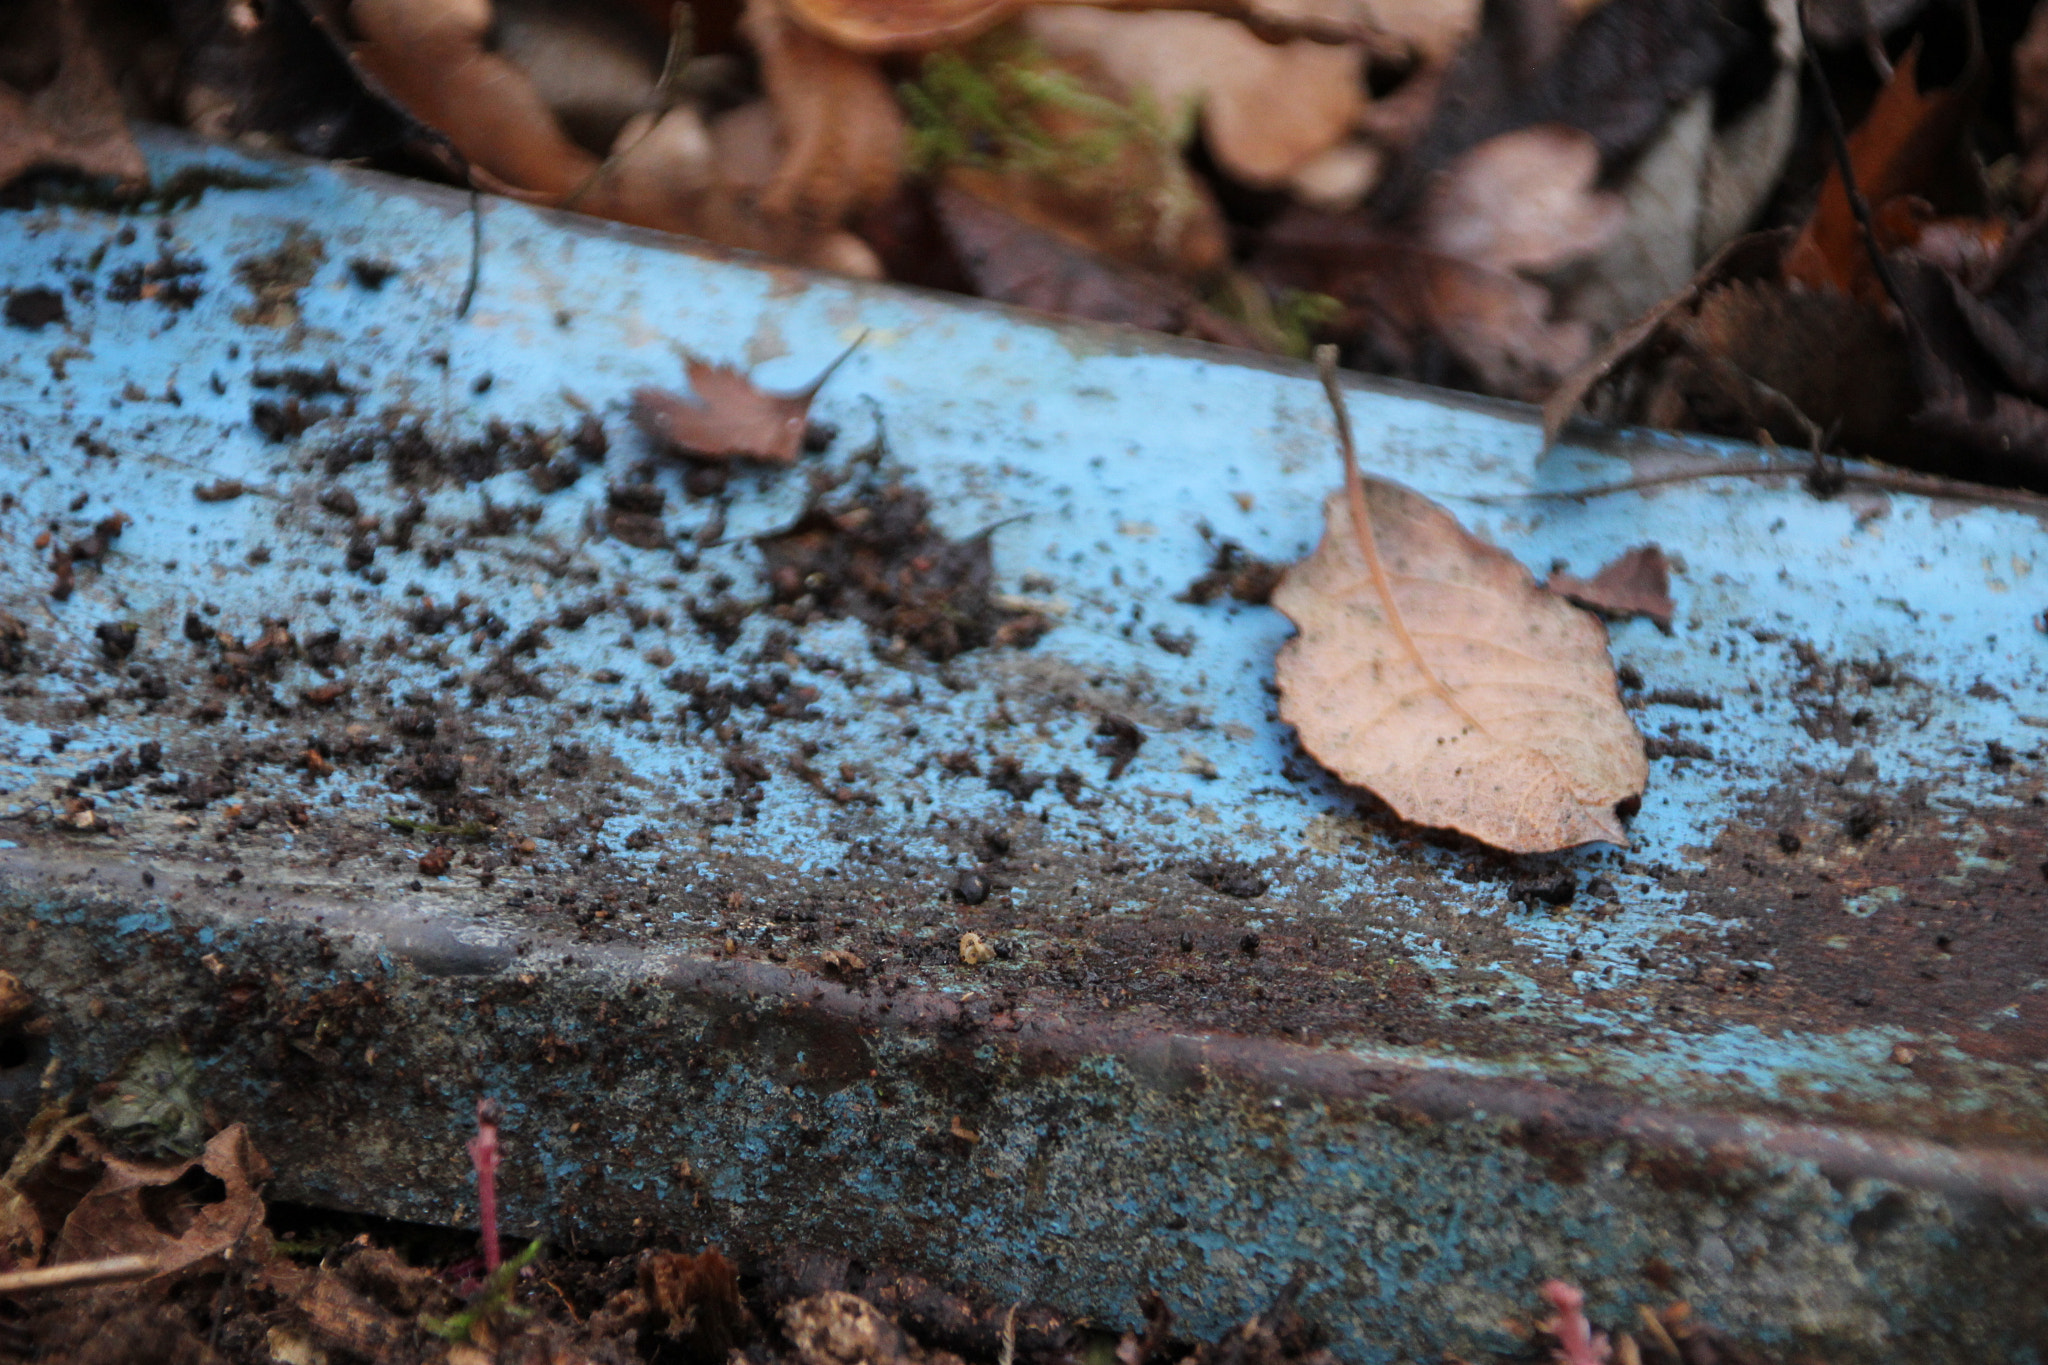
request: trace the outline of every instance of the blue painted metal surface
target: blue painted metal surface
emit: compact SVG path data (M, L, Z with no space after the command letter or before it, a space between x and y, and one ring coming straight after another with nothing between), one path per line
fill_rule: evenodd
M1400 828L1315 771L1275 719L1267 682L1287 623L1265 607L1181 600L1223 540L1281 562L1308 550L1337 471L1324 399L1299 368L682 250L674 243L487 201L475 306L456 317L471 259L465 201L434 190L158 139L154 164L254 171L271 182L140 215L47 205L0 223L0 289L63 292L63 321L10 331L0 369L0 604L26 627L29 664L0 707L0 874L19 895L8 932L60 960L53 925L260 957L285 926L350 926L354 944L313 986L374 975L434 1027L536 972L607 1006L493 1004L508 1031L588 1068L615 1017L722 1038L711 998L811 1000L821 1019L702 1056L693 1115L662 1136L664 1067L646 1058L590 1073L638 1117L605 1168L661 1218L693 1190L736 1221L782 1218L794 1238L847 1224L1016 1292L1096 1293L1106 1315L1161 1278L1225 1321L1308 1260L1312 1303L1362 1359L1482 1342L1543 1273L1578 1273L1612 1304L1656 1296L1641 1267L1664 1263L1696 1303L1748 1328L1864 1353L1901 1339L2020 1351L2041 1320L1980 1284L1986 1265L2039 1269L2048 1174L2048 907L2043 898L2040 515L1873 491L1816 500L1795 479L1685 481L1581 502L1546 495L1721 460L1725 447L1628 436L1547 451L1526 412L1383 384L1349 390L1365 463L1438 499L1539 572L1560 560L1580 574L1645 541L1674 558L1679 621L1612 628L1640 725L1659 748L1631 847L1516 861ZM845 618L789 627L768 610L760 544L877 467L930 495L941 530L989 537L1000 592L1053 622L1037 644L930 661ZM738 474L718 497L691 497L624 418L636 385L679 386L686 355L748 366L765 386L794 388L864 334L813 410L838 437L792 472ZM980 1192L862 1163L905 1136L867 1078L943 1058L984 1075ZM548 493L501 451L488 478L404 480L336 452L417 425L442 475L499 422L565 433L595 415L610 436L602 467ZM413 1040L457 1076L510 1093L533 1129L549 1220L620 1233L571 1176L589 1163L560 1121L578 1105L504 1057L455 1060ZM235 754L209 805L149 783L78 782L118 837L62 833L67 780L155 741L177 773ZM496 832L447 878L421 877L434 804L459 785L494 807ZM331 1175L330 1194L447 1217L460 1180L367 1167ZM676 675L816 690L806 709L691 716ZM297 651L245 688L183 621L245 641L286 617ZM664 549L607 535L606 483L661 487ZM131 520L60 601L40 532L60 549L116 510ZM402 726L434 712L466 767L437 788L393 774L434 747ZM251 418L290 367L318 420L277 441ZM1266 889L1239 901L1188 875L1217 856L1252 865ZM2001 1201L2006 1262L1939 1201ZM486 676L506 644L537 624L525 697ZM590 983L632 978L699 1001L667 1016ZM823 1159L847 1181L790 1214L791 1177ZM1111 780L1102 717L1132 721L1146 742ZM870 1039L872 1068L806 1060L839 1031ZM1011 954L975 971L950 946L972 928ZM953 878L981 866L997 885L987 906L960 905ZM942 1147L953 1079L919 1092ZM1942 1293L1917 1304L1895 1282L1940 1264ZM1722 1161L1764 1171L1739 1199L1715 1184ZM966 1020L994 1032L964 1053L933 1042ZM136 652L113 658L98 628L134 622ZM738 600L735 640L691 621ZM744 802L731 760L743 750L766 774ZM1569 905L1529 898L1565 871L1578 879ZM45 989L75 992L91 975L51 966ZM304 646L331 629L342 647L324 669ZM1907 1230L1876 1247L1871 1209ZM350 763L352 725L383 750ZM990 781L1006 758L1041 784ZM564 605L611 602L565 627ZM462 635L431 623L460 602Z

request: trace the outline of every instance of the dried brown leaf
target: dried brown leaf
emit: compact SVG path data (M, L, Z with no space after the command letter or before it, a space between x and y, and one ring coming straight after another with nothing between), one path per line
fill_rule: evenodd
M686 364L694 399L649 386L634 391L633 419L658 442L696 458L708 460L746 459L784 465L793 463L801 451L810 405L823 384L860 343L856 341L803 390L785 394L761 390L741 371L692 358Z
M933 202L947 238L975 293L982 297L1057 314L1165 331L1179 331L1195 301L1190 288L1173 278L1104 257L1048 229L1034 225L964 189L947 184L939 189Z
M256 1186L268 1176L268 1164L250 1143L245 1127L237 1123L214 1136L196 1160L151 1163L106 1156L100 1180L67 1217L52 1250L53 1262L94 1259L121 1254L147 1254L155 1259L163 1276L235 1248L250 1237L263 1235L264 1207ZM220 1199L207 1203L179 1183L197 1167L220 1182L225 1191Z
M1543 402L1545 445L1553 443L1594 387L1656 337L1674 316L1696 304L1703 291L1726 281L1775 275L1790 234L1786 230L1754 233L1734 240L1719 250L1684 287L1655 305L1629 326L1615 333L1599 350L1567 375Z
M1327 348L1323 363L1346 454L1346 487L1327 501L1325 532L1317 551L1287 572L1272 601L1299 629L1276 660L1282 718L1295 726L1305 749L1344 780L1372 790L1406 820L1459 831L1508 852L1550 852L1594 841L1629 842L1615 807L1643 792L1648 767L1639 736L1621 704L1603 627L1596 618L1539 588L1518 561L1471 535L1443 508L1398 484L1359 476Z
M49 1105L33 1117L0 1182L0 1266L38 1265L49 1240L81 1191L76 1183L81 1171L66 1168L60 1152L69 1138L90 1122L86 1115L68 1116L61 1105ZM85 1165L87 1181L93 1168Z
M882 201L892 191L902 170L905 124L893 92L874 59L835 45L792 22L779 0L749 0L741 23L760 60L763 81L774 107L782 142L781 162L761 198L762 209L775 217L802 214L821 221L836 221L853 208Z
M1505 133L1485 141L1459 157L1430 190L1424 204L1421 227L1422 246L1497 271L1551 271L1599 250L1619 228L1625 211L1618 197L1595 188L1600 172L1599 150L1590 134L1558 124L1545 124Z
M1660 548L1652 544L1633 548L1601 568L1590 580L1561 572L1552 573L1545 583L1545 589L1613 620L1636 616L1648 617L1661 628L1669 628L1675 611L1669 589L1669 563Z
M52 8L58 32L58 66L50 82L29 96L0 81L0 186L35 168L62 168L93 176L107 176L133 186L147 180L147 167L126 126L119 96L107 73L103 59L87 33L76 0L55 0Z

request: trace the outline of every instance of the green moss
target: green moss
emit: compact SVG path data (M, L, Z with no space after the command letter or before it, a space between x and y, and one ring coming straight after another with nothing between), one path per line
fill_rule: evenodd
M899 88L911 129L909 149L912 166L927 175L955 165L1056 175L1073 168L1110 166L1133 142L1160 150L1176 148L1191 124L1186 119L1170 122L1143 94L1126 104L1089 89L1075 74L1059 66L1042 47L1012 33L997 32L957 50L934 53L925 58L918 79ZM1075 130L1056 136L1048 127L1063 124Z

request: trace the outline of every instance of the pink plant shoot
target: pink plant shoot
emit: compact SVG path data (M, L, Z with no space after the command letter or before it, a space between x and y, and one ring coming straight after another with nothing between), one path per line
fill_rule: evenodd
M467 1149L477 1175L482 1253L487 1275L496 1273L502 1263L497 1223L497 1208L495 1178L499 1162L499 1138L498 1123L501 1111L497 1102L487 1097L479 1099L477 1106L477 1134L468 1144Z
M1562 1365L1606 1365L1610 1358L1609 1342L1605 1334L1593 1332L1583 1312L1584 1293L1562 1280L1550 1279L1543 1284L1540 1292L1556 1311L1556 1316L1543 1326L1561 1342L1553 1357Z

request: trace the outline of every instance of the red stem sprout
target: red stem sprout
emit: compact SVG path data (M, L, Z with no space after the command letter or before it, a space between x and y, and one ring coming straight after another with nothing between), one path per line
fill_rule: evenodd
M489 1098L480 1098L477 1105L477 1134L468 1144L467 1149L477 1175L479 1198L480 1233L486 1274L494 1274L500 1267L501 1255L498 1231L495 1177L499 1162L499 1140L498 1123L501 1111L497 1102Z
M1605 1365L1610 1358L1610 1347L1605 1334L1593 1332L1583 1312L1584 1293L1562 1280L1553 1279L1545 1282L1541 1288L1542 1295L1558 1313L1544 1327L1559 1339L1560 1345L1554 1356L1560 1365Z

